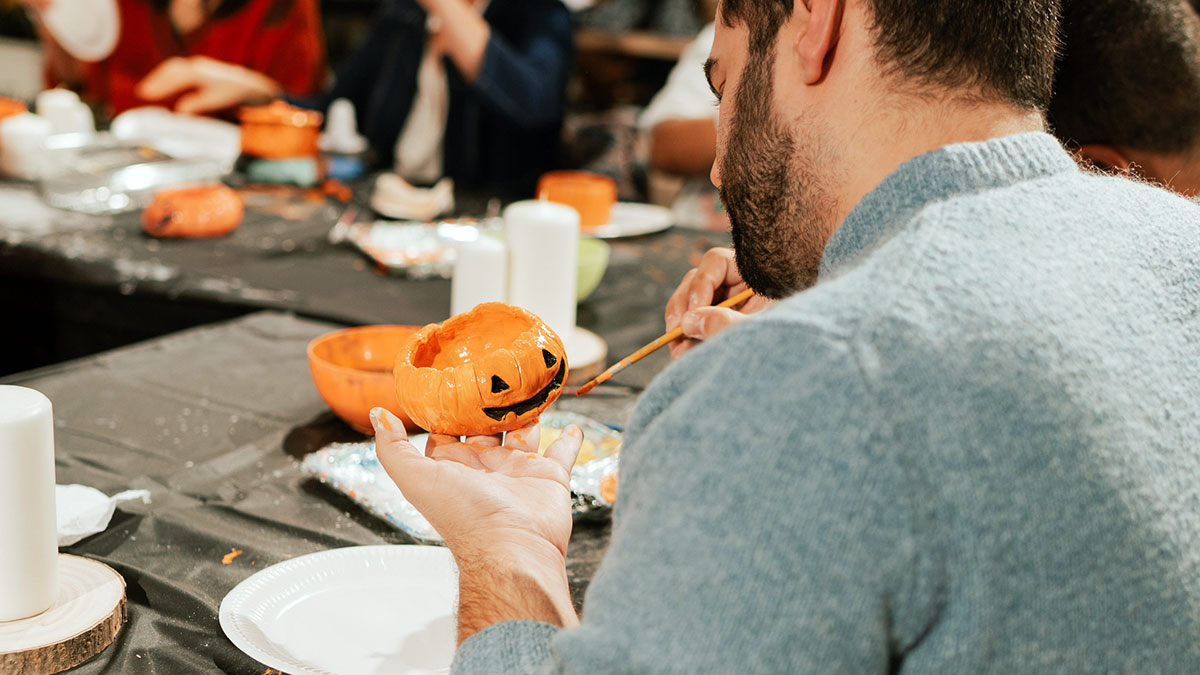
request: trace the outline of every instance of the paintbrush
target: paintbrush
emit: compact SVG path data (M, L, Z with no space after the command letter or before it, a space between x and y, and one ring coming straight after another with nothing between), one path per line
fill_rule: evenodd
M662 347L681 337L683 334L681 326L666 333L618 362L590 381L580 387L576 392L576 396L583 396L592 390L595 386L608 380L617 373ZM752 289L747 289L716 305L717 307L728 308L744 302L752 296L754 292Z

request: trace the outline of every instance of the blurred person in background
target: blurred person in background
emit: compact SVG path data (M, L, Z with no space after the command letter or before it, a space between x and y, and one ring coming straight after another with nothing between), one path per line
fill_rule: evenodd
M389 0L372 23L371 31L339 73L333 87L316 98L292 101L323 111L333 99L346 98L355 104L359 131L367 137L381 161L412 182L425 184L447 175L462 185L518 194L531 194L539 174L553 167L565 110L566 88L573 48L570 12L557 0ZM264 102L287 91L256 74L239 71L220 73L201 67L174 67L168 63L151 74L138 88L147 97L167 97L192 89L215 109L238 104Z
M1054 93L1049 109L1049 121L1056 135L1085 161L1102 170L1133 175L1159 184L1192 198L1200 192L1200 17L1189 0L1068 0L1064 3L1063 31L1064 47L1057 62Z
M84 98L110 117L133 107L151 104L165 105L181 112L214 112L230 107L230 103L201 88L183 87L165 94L139 86L143 79L154 70L199 70L213 78L253 80L260 87L294 96L310 96L320 91L326 76L324 39L316 0L117 0L120 36L113 52L99 62L81 62L61 47L38 20L44 52L47 83L79 90ZM56 0L25 0L37 20Z
M639 130L648 141L652 201L671 204L677 224L699 229L728 230L728 218L708 177L715 157L717 114L717 102L704 77L704 65L713 41L714 25L710 22L685 49L661 90L657 92L638 119Z

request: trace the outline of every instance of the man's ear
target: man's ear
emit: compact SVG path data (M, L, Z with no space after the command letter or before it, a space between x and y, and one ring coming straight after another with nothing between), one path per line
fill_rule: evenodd
M1133 170L1133 161L1120 150L1112 146L1101 144L1083 144L1076 150L1079 156L1097 168L1106 172L1122 174L1131 174Z
M794 39L793 50L800 62L801 71L805 84L818 84L825 76L830 61L835 51L840 32L845 0L801 0L794 11L805 12L808 20Z

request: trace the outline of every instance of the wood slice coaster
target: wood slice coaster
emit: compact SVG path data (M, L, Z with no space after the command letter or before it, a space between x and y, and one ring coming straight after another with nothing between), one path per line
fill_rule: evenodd
M119 574L105 564L87 558L66 554L58 554L59 597L49 609L42 613L26 619L0 623L0 672L23 675L56 673L83 663L105 649L115 638L126 618L125 582Z
M575 331L570 340L564 341L569 365L567 384L578 385L588 382L603 371L607 352L607 343L599 336L592 332L576 326Z

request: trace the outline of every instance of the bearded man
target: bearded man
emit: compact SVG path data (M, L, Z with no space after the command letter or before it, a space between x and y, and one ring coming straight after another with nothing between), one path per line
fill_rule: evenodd
M865 673L1200 672L1200 255L1200 210L1186 200L1134 181L1085 173L1044 129L1043 110L1050 96L1058 8L1056 0L722 0L707 73L721 104L714 176L731 214L737 265L698 270L680 290L676 321L744 283L777 303L681 356L643 396L629 425L610 549L588 592L582 620L572 610L563 562L570 530L567 477L581 437L571 428L539 458L529 429L500 440L434 438L426 456L408 444L396 419L376 412L380 459L404 493L443 535L460 569L458 673Z

